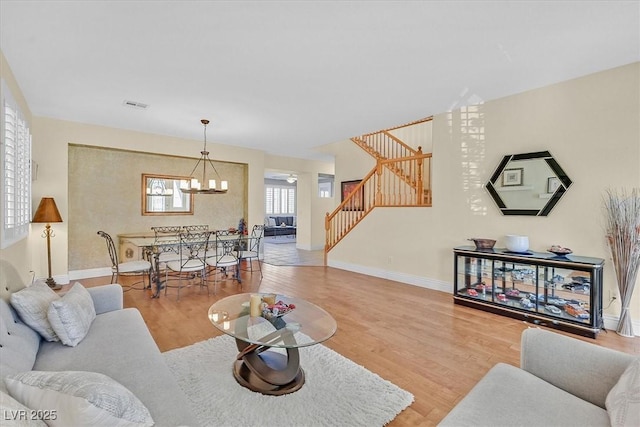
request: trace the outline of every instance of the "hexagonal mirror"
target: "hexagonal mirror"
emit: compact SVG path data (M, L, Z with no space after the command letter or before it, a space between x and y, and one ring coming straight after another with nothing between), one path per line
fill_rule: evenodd
M551 154L547 151L508 155L504 156L502 160L485 186L503 215L518 215L547 216L562 197L572 182Z

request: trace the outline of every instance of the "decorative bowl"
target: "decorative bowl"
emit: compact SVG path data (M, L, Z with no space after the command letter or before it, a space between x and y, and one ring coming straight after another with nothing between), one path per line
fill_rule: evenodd
M528 236L514 235L506 235L505 245L508 250L512 252L520 253L524 253L528 250L529 246L529 241Z
M270 320L279 318L289 313L296 308L294 304L287 304L282 301L279 301L274 304L264 306L262 314L265 319Z
M547 251L556 255L561 256L567 255L572 253L572 250L568 248L562 247L558 245L554 245Z
M495 246L496 240L491 239L479 238L469 238L468 240L474 242L477 249L491 249Z

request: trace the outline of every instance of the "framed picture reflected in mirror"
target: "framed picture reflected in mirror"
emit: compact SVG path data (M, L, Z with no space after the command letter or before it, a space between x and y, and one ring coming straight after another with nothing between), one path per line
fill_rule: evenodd
M505 169L503 173L502 185L503 187L510 186L523 186L523 176L524 168L515 168L513 169Z

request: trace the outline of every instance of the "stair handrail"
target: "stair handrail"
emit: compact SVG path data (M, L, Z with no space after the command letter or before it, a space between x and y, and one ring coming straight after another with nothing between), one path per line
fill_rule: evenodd
M383 131L390 131L406 127L412 126L429 121L433 121L433 116L429 116L418 120L407 123L384 129L380 130Z
M400 156L412 155L417 154L417 150L409 146L401 140L389 133L384 131L380 131L351 138L352 141L369 153L375 158L392 158Z

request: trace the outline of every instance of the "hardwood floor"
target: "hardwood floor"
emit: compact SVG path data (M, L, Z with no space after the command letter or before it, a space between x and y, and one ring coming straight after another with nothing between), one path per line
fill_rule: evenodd
M179 303L174 289L170 289L167 298L151 299L148 291L131 289L125 293L125 306L139 309L161 351L186 346L221 334L210 323L207 317L208 307L217 299L240 292L274 292L303 298L324 308L337 319L338 329L334 336L323 344L412 393L415 397L414 403L399 415L389 426L431 426L437 424L492 366L500 361L519 366L521 332L532 325L520 321L453 304L453 297L449 294L328 267L284 267L264 264L262 282L255 266L253 274L242 272L243 282L241 289L233 280L218 285L217 296L195 288L183 289ZM596 340L565 334L598 345L640 355L640 338L622 338L612 331L602 331ZM109 283L110 277L81 280L87 286ZM124 278L120 281L124 286L132 280Z

